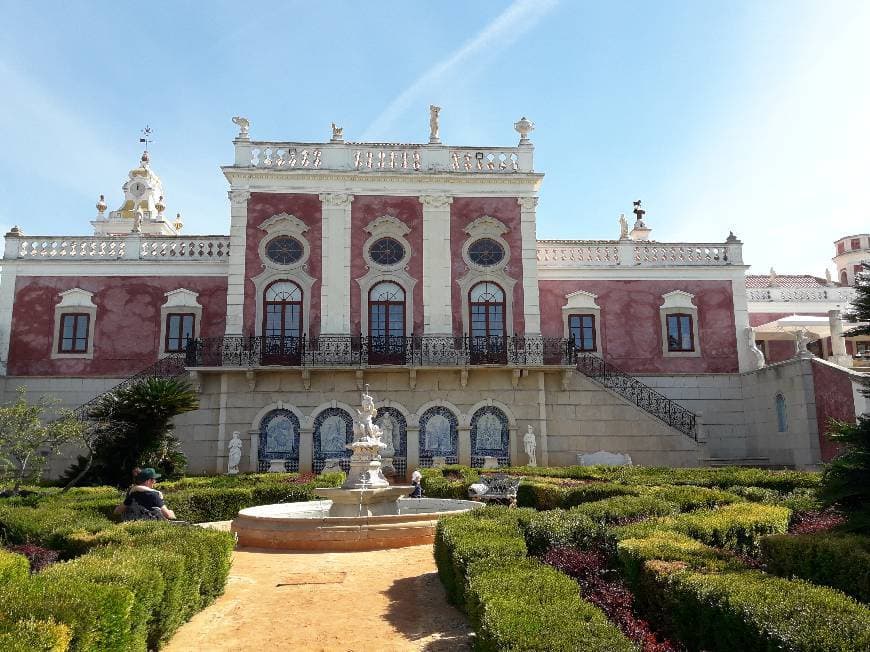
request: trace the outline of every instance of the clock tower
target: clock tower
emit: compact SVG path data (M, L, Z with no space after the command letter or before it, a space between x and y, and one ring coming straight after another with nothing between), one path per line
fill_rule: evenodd
M161 180L151 168L149 151L145 150L142 155L139 166L129 171L128 180L123 184L124 202L119 208L106 214L106 205L102 194L97 204L98 216L92 223L95 235L123 235L134 232L152 235L178 235L182 227L180 214L174 219L168 219L165 215L164 193Z

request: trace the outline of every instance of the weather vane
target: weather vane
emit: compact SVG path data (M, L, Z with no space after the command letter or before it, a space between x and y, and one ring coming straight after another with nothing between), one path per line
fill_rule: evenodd
M151 127L147 125L141 132L142 136L138 141L145 144L145 150L147 153L149 143L153 142L152 136L152 132Z

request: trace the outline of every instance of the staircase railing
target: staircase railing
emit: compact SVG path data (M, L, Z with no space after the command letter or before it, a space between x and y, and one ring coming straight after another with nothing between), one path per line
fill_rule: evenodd
M599 357L588 353L576 352L577 370L586 376L619 394L646 412L693 439L698 441L697 422L697 415L634 377Z
M108 394L131 385L148 378L176 378L187 373L185 366L185 353L179 353L166 356L107 390L101 393L74 409L72 413L75 418L84 421L89 419L91 409Z

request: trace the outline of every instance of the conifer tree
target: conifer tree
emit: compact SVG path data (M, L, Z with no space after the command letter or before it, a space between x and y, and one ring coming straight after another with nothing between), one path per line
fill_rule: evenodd
M843 316L848 321L852 323L862 322L865 324L854 327L844 334L847 337L853 337L861 335L870 335L870 265L863 263L864 271L856 274L854 287L856 292L856 295L850 307Z

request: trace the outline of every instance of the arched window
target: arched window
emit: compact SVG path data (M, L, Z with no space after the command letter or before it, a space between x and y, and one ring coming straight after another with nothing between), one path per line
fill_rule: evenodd
M372 287L369 293L369 364L404 364L404 359L406 326L405 322L406 302L404 289L396 283L388 281L378 283Z
M505 313L505 297L504 292L500 286L492 282L487 281L476 284L469 290L470 346L472 363L480 364L493 363L504 363L507 355Z
M844 270L846 269L842 270L840 276L840 280L841 284L845 286L848 285L848 278L846 270Z
M264 293L263 358L266 364L299 365L301 356L302 318L302 290L297 284L287 280L274 282L267 286Z
M782 393L777 393L775 400L775 404L777 416L778 432L787 432L788 430L787 407L786 400Z

